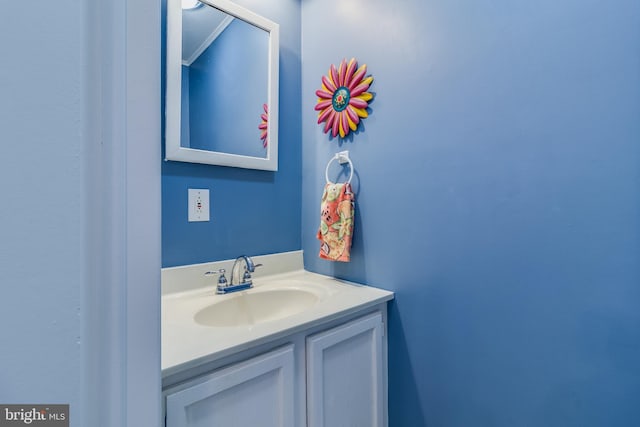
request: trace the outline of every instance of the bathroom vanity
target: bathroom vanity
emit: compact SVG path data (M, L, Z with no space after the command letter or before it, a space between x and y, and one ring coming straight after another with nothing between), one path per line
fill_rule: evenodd
M387 368L386 303L394 297L391 292L339 280L301 270L301 252L283 255L294 262L280 262L281 255L255 257L256 261L273 267L265 269L265 274L255 276L254 288L228 295L215 295L213 284L179 292L181 280L198 279L208 270L219 267L218 263L163 270L163 288L172 291L164 293L162 304L162 360L163 394L167 427L200 426L321 427L358 426L383 427L387 425ZM274 264L284 266L287 271L274 274Z

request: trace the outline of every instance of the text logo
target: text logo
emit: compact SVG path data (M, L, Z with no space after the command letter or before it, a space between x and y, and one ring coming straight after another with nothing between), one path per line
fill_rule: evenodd
M69 404L63 404L48 405L38 404L29 404L17 405L0 405L0 427L14 427L23 426L46 427L69 427Z

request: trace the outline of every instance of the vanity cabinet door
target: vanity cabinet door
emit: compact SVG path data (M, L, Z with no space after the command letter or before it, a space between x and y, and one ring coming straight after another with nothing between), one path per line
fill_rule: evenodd
M307 337L306 347L307 367L307 405L308 427L383 427L385 423L384 399L383 325L381 313L377 312L370 315L353 321L330 330Z
M263 427L294 427L294 352L293 345L287 346L216 371L198 380L195 384L174 392L168 392L166 399L166 427L211 427L215 426L236 427L258 426Z

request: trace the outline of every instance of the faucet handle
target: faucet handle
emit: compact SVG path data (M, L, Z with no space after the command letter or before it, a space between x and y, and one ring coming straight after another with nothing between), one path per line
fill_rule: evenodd
M253 264L252 262L250 266L246 265L244 269L243 280L244 283L251 282L252 277L251 273L255 272L255 268L260 267L264 264Z
M209 271L205 273L205 276L218 275L218 286L223 286L223 287L227 285L227 280L225 276L226 269L220 269L217 271Z

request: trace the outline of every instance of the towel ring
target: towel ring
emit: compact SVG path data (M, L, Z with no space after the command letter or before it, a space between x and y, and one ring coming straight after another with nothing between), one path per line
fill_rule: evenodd
M347 183L350 184L353 177L354 169L353 164L348 155L348 151L344 151L334 155L329 161L326 166L325 173L326 183L332 183L329 179L329 168L333 160L338 160L340 164L349 163L350 170L350 174Z

